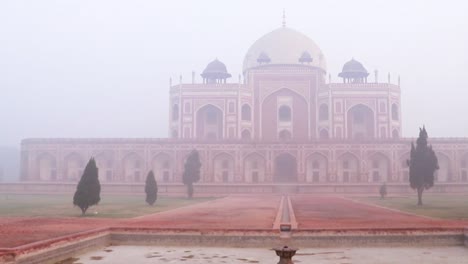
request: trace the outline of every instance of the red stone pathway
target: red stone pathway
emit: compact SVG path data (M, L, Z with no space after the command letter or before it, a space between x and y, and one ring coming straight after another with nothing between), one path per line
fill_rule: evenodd
M214 200L191 206L137 218L125 223L132 226L153 227L165 227L178 228L201 229L271 229L275 220L276 214L280 204L281 196L231 196L226 198Z
M306 195L291 196L292 204L296 217L300 229L389 229L422 228L459 227L468 226L468 221L457 221L432 219L425 217L421 217L383 208L338 197L325 197Z
M0 218L0 247L14 247L25 244L102 227L118 226L123 227L194 229L206 230L211 229L271 229L275 220L281 197L272 195L252 196L232 196L225 198L206 202L155 214L132 219L64 218L38 218L9 217ZM395 211L355 202L340 197L322 197L306 195L291 196L292 204L300 229L361 229L376 228L380 229L405 228L428 228L451 227L461 228L468 225L468 221L458 221L436 220L400 213Z
M271 229L280 203L281 196L231 196L226 198L214 200L168 211L131 219L76 218L48 218L38 217L30 218L16 217L0 218L0 247L14 247L37 241L44 240L102 227L109 227L113 226L126 227L159 228L200 229Z

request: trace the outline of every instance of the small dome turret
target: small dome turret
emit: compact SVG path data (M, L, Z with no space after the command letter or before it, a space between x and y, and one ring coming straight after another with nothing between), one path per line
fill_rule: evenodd
M299 59L297 60L301 63L306 63L310 64L313 60L309 52L305 51L301 54L301 55Z
M226 79L231 77L231 73L228 73L227 69L224 63L223 63L217 59L215 59L215 60L209 63L201 75L203 77L204 83L226 83Z
M369 74L362 64L353 58L353 59L345 63L343 67L342 72L337 75L342 78L345 83L346 82L360 83L367 82L367 78Z
M258 58L257 57L257 61L260 65L261 64L265 63L266 64L271 62L271 60L269 56L264 52L261 52Z

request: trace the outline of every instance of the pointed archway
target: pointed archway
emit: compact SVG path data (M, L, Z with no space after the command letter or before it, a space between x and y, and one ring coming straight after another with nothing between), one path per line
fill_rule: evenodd
M274 182L297 182L297 165L296 158L290 154L284 153L279 155L275 158Z

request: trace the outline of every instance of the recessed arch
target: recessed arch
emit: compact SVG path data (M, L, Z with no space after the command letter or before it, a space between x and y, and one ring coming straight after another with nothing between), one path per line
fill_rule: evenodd
M264 156L256 152L249 154L245 156L243 160L244 176L244 181L250 183L256 183L265 182L266 180L265 176L266 168L266 162Z
M397 104L395 103L393 104L392 105L391 110L392 116L392 120L397 121L399 120L399 108Z
M285 129L284 129L280 131L278 135L279 140L283 141L287 141L291 140L292 136L291 132L289 130Z
M67 181L78 181L81 177L83 173L85 165L85 161L81 154L80 154L76 152L73 152L64 157L64 175L63 179Z
M113 151L109 150L105 150L98 153L94 156L95 158L96 164L99 170L100 181L101 180L110 182L115 180L114 178L115 174L114 167L116 165L114 161L114 155Z
M278 109L278 120L281 122L290 122L292 119L292 111L290 106L286 105L281 105Z
M124 156L122 160L123 168L123 176L122 180L129 182L139 182L144 181L144 175L143 177L144 169L144 160L139 154L135 152L131 152Z
M178 138L178 131L176 129L172 129L171 136L171 137L175 139Z
M392 138L394 139L398 139L400 137L398 129L394 129L392 132Z
M410 152L407 152L399 156L398 160L399 162L398 166L399 172L399 178L401 182L409 183L409 171L408 160L410 160Z
M322 121L328 121L329 119L329 109L328 104L321 104L319 108L319 120Z
M388 181L391 180L390 176L390 172L391 166L390 159L384 154L380 152L378 152L369 156L368 162L369 174L368 181L370 182L379 183L383 183Z
M441 152L436 152L437 159L438 159L439 168L440 169L435 171L435 181L438 182L446 182L451 180L452 173L451 170L451 162L449 157L445 154Z
M241 119L244 121L251 121L251 115L252 117L251 108L249 104L244 104L242 105L241 114Z
M306 158L306 181L309 182L316 182L314 183L323 182L327 182L328 168L328 158L324 155L321 153L316 152L311 154Z
M231 183L235 181L234 175L235 165L235 161L234 157L230 154L225 152L223 152L216 154L213 158L213 170L214 182L218 182Z
M197 110L196 115L196 126L197 138L201 139L212 140L218 140L223 138L223 111L219 108L211 104L207 104Z
M464 182L468 182L468 153L464 153L466 154L461 155L461 159L460 164L461 170L460 181Z
M276 156L276 157L274 161L274 181L277 182L297 182L297 164L296 157L288 153L283 153Z
M369 107L363 104L357 104L350 108L347 113L347 121L348 139L370 139L375 137L375 128L374 111Z
M327 129L321 129L319 134L319 138L323 140L329 139L329 133Z
M289 129L292 134L292 138L296 140L305 140L309 139L309 114L311 111L308 102L305 97L299 94L295 91L287 88L280 88L271 93L262 100L260 104L258 131L255 127L255 133L259 133L260 137L265 140L269 140L273 141L278 139L278 133L280 129L285 128Z
M250 140L251 138L251 134L250 130L246 129L244 129L241 134L241 138L244 140Z
M151 167L153 171L155 178L157 182L170 182L174 181L173 176L173 160L172 156L168 153L164 152L160 152L158 153L152 157L151 162Z
M340 182L357 182L361 179L359 179L360 165L359 158L354 154L350 152L346 152L338 157L337 162L337 181Z
M55 156L50 153L43 153L39 155L38 155L36 159L37 169L38 173L37 174L37 179L41 181L56 180L57 178L57 160Z

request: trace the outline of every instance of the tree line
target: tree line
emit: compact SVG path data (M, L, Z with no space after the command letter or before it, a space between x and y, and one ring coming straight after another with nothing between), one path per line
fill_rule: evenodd
M99 180L99 172L94 158L91 158L88 162L77 186L73 199L73 204L81 209L82 215L85 215L90 206L97 205L101 199L100 197L101 187ZM184 165L183 182L187 187L187 192L188 198L192 198L194 193L193 184L199 181L201 164L197 150L193 150L189 155ZM158 186L153 172L152 170L148 172L145 183L145 191L146 195L145 199L146 203L152 206L154 205L157 199Z

